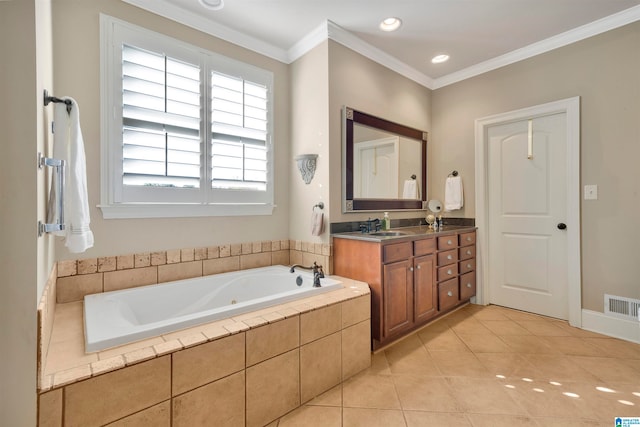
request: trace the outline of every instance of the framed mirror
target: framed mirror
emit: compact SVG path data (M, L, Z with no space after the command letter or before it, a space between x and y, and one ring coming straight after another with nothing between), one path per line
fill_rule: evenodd
M426 192L427 176L426 158L427 154L427 132L389 121L348 107L343 107L343 212L394 210L421 210L426 208L427 196Z

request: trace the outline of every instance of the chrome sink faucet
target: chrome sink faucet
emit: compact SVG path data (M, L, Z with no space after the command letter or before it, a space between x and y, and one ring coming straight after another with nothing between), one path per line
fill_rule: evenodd
M313 271L313 287L321 287L320 279L326 277L324 276L323 267L319 265L314 261L313 265L308 267L297 264L293 265L290 269L290 272L293 273L295 272L295 268L300 268Z

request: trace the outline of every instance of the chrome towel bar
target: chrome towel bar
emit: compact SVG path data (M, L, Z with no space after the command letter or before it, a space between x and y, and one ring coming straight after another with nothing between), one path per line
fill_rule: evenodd
M57 176L56 185L56 192L57 196L56 201L56 207L58 215L57 222L55 223L43 223L42 221L38 221L38 237L45 233L64 230L65 229L64 220L64 201L65 161L58 159L45 157L39 152L38 167L41 169L46 166L55 168L54 172Z

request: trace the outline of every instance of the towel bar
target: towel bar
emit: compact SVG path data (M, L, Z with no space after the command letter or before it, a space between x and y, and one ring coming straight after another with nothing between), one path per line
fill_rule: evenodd
M66 109L68 114L70 114L72 106L72 101L68 99L64 100L56 97L54 96L49 96L48 92L45 88L44 93L44 105L46 106L51 102L58 103L62 103L66 104Z
M58 214L58 221L55 223L43 223L42 221L38 221L38 237L45 233L64 230L65 229L64 218L64 191L65 169L65 161L58 159L45 157L40 153L38 153L39 157L38 166L40 169L46 166L55 168L55 172L57 176L56 184L57 202L56 206Z

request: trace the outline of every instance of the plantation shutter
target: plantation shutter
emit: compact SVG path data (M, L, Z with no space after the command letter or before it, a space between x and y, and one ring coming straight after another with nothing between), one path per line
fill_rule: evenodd
M198 65L190 64L170 57L123 44L122 57L122 97L123 101L122 120L122 158L123 186L199 188L201 177L201 149L200 126L201 119L200 94L200 70Z
M256 190L265 192L267 184L267 142L268 91L266 86L216 72L211 72L211 186L215 189Z

